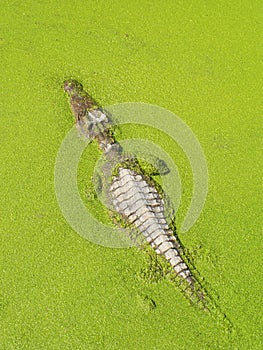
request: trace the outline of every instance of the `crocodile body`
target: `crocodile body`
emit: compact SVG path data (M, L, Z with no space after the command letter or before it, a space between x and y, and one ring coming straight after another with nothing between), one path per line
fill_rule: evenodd
M69 80L64 82L64 91L70 96L70 106L76 121L76 126L80 134L91 140L96 140L100 149L103 151L107 161L114 165L118 164L117 171L113 174L112 169L103 166L103 175L105 179L105 188L110 200L109 206L126 220L131 226L136 228L136 237L132 237L135 241L138 235L149 243L156 253L163 256L167 261L185 287L184 290L191 300L215 317L222 320L228 331L232 331L233 327L231 323L220 309L215 300L206 294L204 289L193 275L183 256L179 241L170 227L165 215L164 204L162 193L156 184L139 168L133 165L137 162L136 158L128 157L124 153L121 146L116 140L110 128L111 124L110 116L101 108L97 104L88 93L84 91L82 85L74 80Z
M143 175L138 173L127 166L127 161L124 166L119 167L118 174L114 177L109 187L109 194L112 205L115 211L123 216L130 224L134 225L156 252L156 253L164 256L180 279L185 280L194 290L195 281L189 268L182 258L181 253L180 245L172 230L169 228L164 211L164 202L154 185L148 183ZM110 121L106 114L88 94L83 89L82 85L72 79L64 83L64 90L70 95L70 105L76 120L76 125L80 133L91 139L97 140L99 147L105 154L108 159L122 160L123 156L121 147L109 131Z

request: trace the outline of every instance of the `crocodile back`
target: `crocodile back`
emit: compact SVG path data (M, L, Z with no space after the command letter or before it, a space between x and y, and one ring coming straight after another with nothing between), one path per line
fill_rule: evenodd
M113 180L110 190L113 205L116 211L125 217L129 223L133 224L157 253L165 256L166 260L170 263L176 274L184 279L192 286L193 280L190 270L184 262L180 255L180 245L169 226L165 217L164 202L156 188L148 184L143 176L128 168L120 168L117 176Z

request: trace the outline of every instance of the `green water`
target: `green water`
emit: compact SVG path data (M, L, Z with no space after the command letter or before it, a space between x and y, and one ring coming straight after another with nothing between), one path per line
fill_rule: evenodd
M258 349L262 347L260 333L262 329L262 267L262 208L261 182L258 175L262 167L260 147L262 126L262 1L153 1L10 1L4 0L1 5L1 124L0 128L1 150L1 196L0 211L1 228L0 348L4 350L39 349L179 349ZM54 191L54 168L57 152L64 137L74 122L61 86L64 79L71 77L80 80L93 96L104 105L140 101L161 106L173 112L189 125L199 140L206 156L209 170L209 192L203 212L195 225L180 237L184 245L191 251L194 264L212 292L218 296L218 304L233 324L235 330L231 334L207 314L190 305L176 287L165 279L157 283L151 283L141 277L148 264L147 255L138 249L112 249L90 243L73 231L61 214ZM158 133L151 133L139 128L126 128L122 134L148 137L166 148L175 159L181 174L184 190L177 220L182 223L191 199L191 170L183 153L174 143L158 138Z

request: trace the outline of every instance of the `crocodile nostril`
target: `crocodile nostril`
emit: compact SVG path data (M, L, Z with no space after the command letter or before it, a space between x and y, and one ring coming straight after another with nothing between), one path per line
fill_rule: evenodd
M69 94L71 94L75 92L80 92L84 89L83 88L82 84L81 84L75 80L69 79L70 80L66 80L63 84L64 91L68 93Z

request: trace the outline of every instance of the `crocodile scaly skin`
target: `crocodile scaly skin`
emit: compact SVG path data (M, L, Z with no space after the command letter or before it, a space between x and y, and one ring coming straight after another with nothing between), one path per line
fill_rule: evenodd
M143 176L128 167L126 162L126 166L118 168L118 175L113 178L112 183L109 189L109 194L113 206L117 213L121 214L130 224L133 224L157 253L163 255L170 264L177 275L188 283L193 289L195 281L190 270L180 254L180 245L173 232L169 227L164 212L164 204L163 200L155 187L149 184ZM120 146L113 136L109 131L110 121L106 113L97 104L88 93L84 91L82 85L73 80L69 80L64 83L64 90L70 95L70 105L76 121L76 125L80 133L86 137L97 141L100 149L103 151L108 159L123 159L122 150Z

